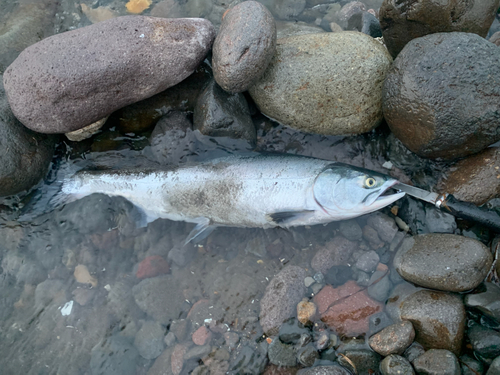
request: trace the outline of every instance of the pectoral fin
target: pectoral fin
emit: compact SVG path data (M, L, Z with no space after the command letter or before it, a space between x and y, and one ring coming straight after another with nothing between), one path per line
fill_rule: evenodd
M202 221L197 224L191 231L188 235L183 245L185 245L192 241L196 243L201 241L209 236L216 228L216 226L212 224L210 220L206 218L203 218Z
M315 211L312 210L305 210L301 211L289 211L272 213L267 215L267 220L276 225L280 226L284 225L285 226L292 221L300 219L304 219Z

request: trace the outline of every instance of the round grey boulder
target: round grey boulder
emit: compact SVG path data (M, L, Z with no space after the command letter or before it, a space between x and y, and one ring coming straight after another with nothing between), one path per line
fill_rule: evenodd
M406 238L394 259L394 265L399 274L406 280L421 286L445 291L462 292L473 289L481 283L489 271L493 260L490 250L479 241L461 236L449 234L425 234Z
M359 134L369 131L378 126L382 119L381 101L383 80L391 64L391 57L383 46L372 38L359 32L309 34L279 39L277 43L277 51L264 75L249 91L256 104L265 115L284 124L305 132L332 135Z
M45 176L54 152L56 137L37 133L30 130L25 127L16 119L11 110L7 101L1 80L0 81L0 160L2 160L0 167L0 196L6 196L16 194L29 189L35 185Z
M441 1L413 0L384 0L379 11L379 17L385 44L394 58L410 40L433 33L448 32L465 32L477 34L485 38L495 17L496 12L499 6L499 0L465 1L461 0Z
M214 26L205 19L170 19L139 16L126 16L115 18L86 27L51 36L25 49L5 71L4 84L13 113L27 128L44 133L65 133L80 129L101 119L118 109L158 93L178 83L189 76L205 57L212 44L215 34Z
M222 21L219 32L214 43L212 60L214 77L216 81L224 90L234 93L246 91L248 87L261 77L266 69L276 49L276 26L273 17L264 5L255 1L244 1L228 11Z
M395 136L410 150L422 157L452 159L476 153L499 140L500 115L498 98L500 94L500 48L475 34L465 33L438 33L415 39L408 43L395 60L384 84L383 97L383 110L385 118Z

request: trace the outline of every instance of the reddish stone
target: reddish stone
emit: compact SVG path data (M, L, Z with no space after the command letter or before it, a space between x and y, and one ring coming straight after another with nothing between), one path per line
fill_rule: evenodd
M200 326L192 335L192 341L197 345L201 345L199 346L205 345L209 343L212 337L212 332L204 326Z
M138 269L136 273L136 278L142 279L149 278L168 273L169 271L169 264L162 257L157 255L153 255L146 258L139 264Z
M184 360L184 356L187 352L187 348L183 345L179 344L177 344L174 349L174 350L171 355L171 366L172 372L174 375L178 375L181 373L183 366Z
M324 322L339 335L350 336L357 336L368 332L369 326L369 317L383 309L382 304L370 298L365 290L353 281L349 281L336 289L327 284L314 298L314 301L318 307L318 310L321 315L321 320Z

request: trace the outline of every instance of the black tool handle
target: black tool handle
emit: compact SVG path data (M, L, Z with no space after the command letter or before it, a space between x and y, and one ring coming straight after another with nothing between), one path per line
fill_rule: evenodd
M450 211L452 215L467 220L477 222L499 233L500 233L500 214L494 210L478 207L471 203L457 200L453 195L449 194L441 205L441 209L445 211Z

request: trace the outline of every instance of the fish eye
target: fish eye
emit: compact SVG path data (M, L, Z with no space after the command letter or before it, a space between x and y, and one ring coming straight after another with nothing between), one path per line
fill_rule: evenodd
M375 186L376 184L376 180L372 177L366 177L364 183L367 188L371 188Z

